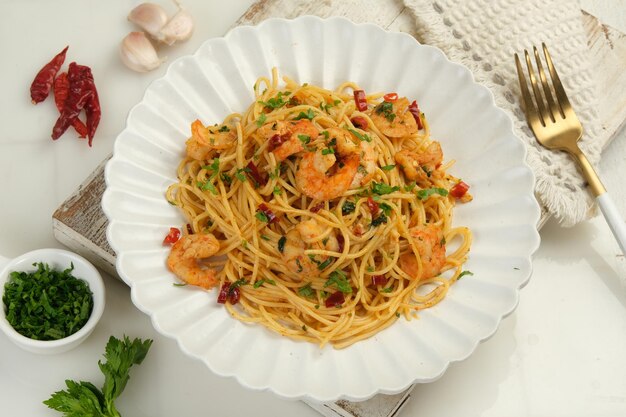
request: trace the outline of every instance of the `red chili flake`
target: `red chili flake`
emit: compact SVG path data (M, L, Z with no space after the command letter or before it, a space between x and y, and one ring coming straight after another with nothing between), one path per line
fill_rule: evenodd
M353 125L357 128L364 130L368 129L368 121L364 117L358 116L356 116L350 119Z
M277 134L273 135L269 140L268 149L270 151L272 151L281 145L285 142L290 139L291 135L290 133L286 133L281 135Z
M268 224L278 221L278 219L271 209L264 203L261 203L258 207L257 211L261 212L266 216L268 220Z
M343 293L341 291L337 291L329 296L325 301L325 305L327 308L336 307L341 305L345 302L345 298Z
M246 171L248 175L254 182L260 186L266 185L267 181L267 177L261 174L258 169L254 162L250 161L247 165L246 167Z
M398 94L396 93L388 93L383 96L384 101L387 102L395 102L398 98Z
M69 46L67 46L59 53L38 72L31 85L30 90L31 98L34 105L46 99L54 82L55 77L63 63Z
M86 74L88 87L92 93L91 97L85 105L85 109L87 118L86 121L88 132L88 142L89 146L92 146L92 142L101 117L101 109L98 94L91 70L87 67L85 67L89 70Z
M233 287L231 286L232 288L229 289L229 300L232 305L236 304L240 301L241 291L239 287Z
M457 198L461 198L466 194L469 189L469 185L463 181L459 181L457 184L452 187L449 193L452 197Z
M372 197L368 197L367 201L367 205L372 215L373 216L377 214L379 210L379 205L378 203L374 201Z
M421 120L420 111L417 102L414 100L409 106L408 110L410 111L414 118L417 124L418 130L422 129L424 128L423 124Z
M354 99L356 106L357 110L362 111L366 111L368 107L367 106L367 102L366 95L364 91L365 90L354 90Z
M181 231L177 228L172 227L169 229L169 233L166 236L163 241L163 245L170 245L176 243L180 238Z
M383 275L372 275L371 278L372 285L377 286L379 285L384 286L388 282L388 278L387 278Z
M230 283L224 283L221 287L219 292L218 295L217 302L221 304L225 304L229 297L230 287Z
M194 234L193 229L190 223L188 223L187 222L186 227L187 232L189 235Z
M320 210L325 207L323 206L326 205L322 202L311 208L310 210L312 213L316 213L320 211Z
M69 82L68 77L66 72L63 72L56 77L54 81L54 97L56 106L59 112L62 112L69 93ZM77 117L72 123L72 125L78 134L80 138L84 138L88 135L88 130L84 123Z
M336 238L338 243L338 252L343 252L345 243L345 240L343 234L339 234Z

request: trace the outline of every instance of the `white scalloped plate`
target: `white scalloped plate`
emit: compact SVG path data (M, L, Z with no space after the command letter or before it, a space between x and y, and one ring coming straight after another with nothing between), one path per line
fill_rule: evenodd
M126 129L117 137L113 157L106 166L107 187L102 204L109 221L107 237L117 256L117 271L130 288L134 304L150 316L157 331L176 340L184 353L199 359L218 375L233 376L243 385L253 389L270 390L283 397L327 401L339 399L364 400L378 393L397 393L416 382L427 382L439 378L451 362L464 359L474 351L478 343L494 334L501 319L516 308L519 291L531 275L531 256L540 243L536 228L540 211L533 194L534 176L525 163L525 146L513 135L511 120L494 103L491 92L475 83L466 67L451 63L438 48L420 45L407 34L387 32L372 24L354 24L343 18L322 19L306 16L294 20L270 19L257 26L233 28L224 38L208 39L194 55L174 60L165 76L151 84L141 102L130 111ZM395 92L416 99L431 123L433 137L441 142L447 159L458 160L452 172L470 184L474 202L456 207L455 224L469 226L475 235L467 268L475 274L456 283L442 303L421 313L419 320L400 321L377 335L341 351L283 338L259 326L242 324L229 316L224 308L216 303L215 292L173 287L174 278L164 265L168 250L160 244L169 227L181 225L185 219L163 198L167 186L176 181L176 168L182 156L191 121L198 117L206 123L220 122L227 114L244 110L254 100L252 86L259 75L269 76L272 66L296 80L332 88L347 80L355 81L367 91Z

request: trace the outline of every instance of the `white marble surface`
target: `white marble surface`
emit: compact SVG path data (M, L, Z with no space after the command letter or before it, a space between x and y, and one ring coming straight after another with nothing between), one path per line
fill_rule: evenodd
M117 42L132 28L124 16L137 1L0 0L0 49L4 55L0 72L0 182L4 197L0 205L0 254L9 257L40 247L62 247L52 238L51 213L111 150L115 136L123 127L127 110L140 99L147 84L165 71L165 66L149 74L135 74L123 68L117 56ZM534 275L522 294L519 308L504 321L495 336L480 346L468 360L452 366L439 381L417 387L401 416L626 416L626 267L626 263L601 216L568 230L550 221L541 231L543 242L535 257ZM317 416L316 412L300 402L283 400L268 393L244 390L232 379L219 378L180 352L174 342L155 333L147 317L131 304L127 287L116 281L107 279L107 307L101 323L85 343L71 352L53 356L39 356L19 350L0 334L0 416L59 416L40 403L56 390L61 389L65 378L89 380L100 386L102 379L96 363L110 334L152 338L156 340L146 361L132 372L131 382L117 403L125 416ZM66 44L70 45L67 62L74 60L93 67L105 114L92 149L68 135L53 143L48 136L57 113L51 100L32 107L27 91L35 71ZM188 0L184 2L199 23L192 40L163 52L171 58L193 52L205 38L221 35L253 1ZM626 187L623 183L626 155L626 134L623 130L606 152L599 170L622 212L626 215ZM626 33L626 2L587 0L583 4Z

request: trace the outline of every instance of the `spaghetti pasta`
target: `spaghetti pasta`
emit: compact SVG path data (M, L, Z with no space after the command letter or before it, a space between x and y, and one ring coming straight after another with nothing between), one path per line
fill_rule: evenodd
M273 331L292 338L342 348L373 335L395 322L400 316L410 320L418 310L433 306L444 298L450 286L462 276L472 239L469 228L452 226L454 204L471 200L467 185L447 172L454 162L444 163L440 144L430 138L428 122L416 105L394 93L365 95L355 83L346 82L333 91L312 85L301 85L286 77L281 88L275 68L270 79L262 76L254 85L255 100L243 114L230 114L220 125L206 126L199 121L193 122L185 156L178 168L178 182L167 188L167 199L182 210L192 231L174 244L167 265L185 282L206 288L219 287L218 301L224 303L233 317L245 322L261 324ZM203 244L207 234L216 238L210 251Z

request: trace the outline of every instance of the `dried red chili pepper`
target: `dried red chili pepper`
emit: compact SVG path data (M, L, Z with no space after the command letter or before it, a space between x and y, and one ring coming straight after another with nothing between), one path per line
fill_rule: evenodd
M187 232L189 235L194 234L193 229L190 223L188 223L187 222L186 227Z
M383 275L372 275L371 278L372 285L376 286L380 285L383 286L387 283L388 279Z
M219 292L218 295L217 302L221 304L225 304L228 298L230 287L230 283L224 283L221 287Z
M372 215L373 216L377 214L379 210L379 205L378 203L374 201L372 197L368 197L367 201L367 205Z
M30 90L31 98L34 105L46 99L54 82L55 77L63 63L69 46L67 46L59 53L38 72L31 85Z
M94 79L90 67L84 67L88 69L85 74L87 79L86 81L88 86L92 92L92 97L86 102L85 108L88 133L88 142L89 146L92 146L92 142L101 117L101 110L98 93L96 88Z
M345 302L345 298L343 293L341 291L337 291L329 296L325 301L325 305L327 308L336 307L341 305Z
M269 151L272 151L281 145L286 141L290 139L291 135L291 133L284 133L286 134L278 135L280 134L275 134L269 139L268 148Z
M367 109L367 99L364 90L354 90L354 99L356 106L357 110L362 111L366 111Z
M261 174L256 165L251 161L247 164L246 169L246 171L248 175L258 186L262 186L266 184L267 182L267 177Z
M460 180L457 184L452 187L449 193L452 197L459 198L461 198L466 194L470 187L468 184Z
M258 212L262 212L266 217L268 220L268 224L278 221L278 219L274 213L265 203L260 203L257 209Z
M317 205L312 207L310 210L312 213L316 213L320 211L325 205L326 204L322 202L322 203L317 204Z
M56 76L54 83L54 97L56 106L60 113L61 111L62 113L64 105L69 93L69 82L66 71ZM85 138L88 132L87 128L83 122L77 117L72 123L72 125L78 134L80 138Z
M424 128L423 124L421 120L420 110L416 101L415 99L410 105L408 109L411 114L412 114L417 124L418 130L420 130Z
M91 100L93 93L86 74L91 72L89 68L72 62L69 66L68 74L69 86L69 92L62 111L53 128L52 139L56 140L62 135L78 116L89 100Z
M345 240L343 234L339 234L336 238L337 238L338 246L338 252L343 252L345 244Z
M241 291L238 286L233 283L224 283L221 287L218 295L217 302L221 304L225 304L227 300L233 305L239 303L241 295Z

